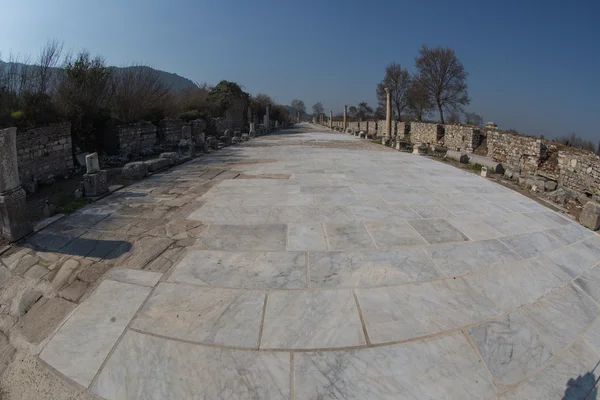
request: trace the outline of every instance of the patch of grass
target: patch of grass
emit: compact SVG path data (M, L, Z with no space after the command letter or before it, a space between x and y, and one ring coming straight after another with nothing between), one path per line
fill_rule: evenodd
M79 209L92 202L92 200L88 198L83 197L79 198L70 197L66 197L61 199L60 200L57 205L56 203L58 212L61 212L66 214L70 214Z
M470 168L474 171L480 173L483 167L482 165L475 163L477 164L470 164Z

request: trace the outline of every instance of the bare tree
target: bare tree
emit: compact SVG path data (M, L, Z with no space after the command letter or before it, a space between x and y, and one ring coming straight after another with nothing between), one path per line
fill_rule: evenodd
M358 115L358 108L355 106L350 106L348 109L348 117L352 119L356 119Z
M34 69L34 74L35 90L37 93L48 94L56 89L56 67L58 66L61 56L63 48L63 44L55 39L48 42L42 49L38 57L37 63Z
M112 105L113 113L124 122L133 122L141 120L152 110L156 110L170 91L170 87L162 82L157 72L148 66L142 65L135 65L113 72L115 89Z
M321 102L318 102L312 106L313 114L315 117L324 113L324 108Z
M409 88L407 96L408 96L408 108L412 117L418 121L423 121L423 118L429 115L433 109L434 105L426 89L421 84L419 80L413 79Z
M440 116L440 122L444 124L444 111L462 110L462 106L469 104L470 100L468 96L466 79L468 75L463 66L456 56L454 50L447 48L438 47L431 49L423 45L419 52L419 56L415 57L416 67L418 72L416 78L425 89L438 108Z
M483 118L479 115L473 112L467 112L463 115L465 115L465 123L471 125L479 126L483 126Z
M387 118L386 117L386 110L384 106L380 104L379 104L375 110L374 113L374 118L379 120Z
M295 109L297 111L301 113L301 114L306 112L306 107L303 101L298 99L294 99L291 103L291 107Z
M597 152L594 143L590 140L586 140L582 138L574 133L570 133L570 134L563 136L558 137L556 140L559 143L565 144L565 145L586 150L593 152Z
M402 113L408 108L408 97L407 95L410 84L410 76L407 70L402 68L400 64L393 62L386 67L386 71L384 79L377 85L376 91L378 102L385 110L387 98L385 89L389 87L390 91L393 112L394 112L399 120L402 121Z
M373 114L373 108L369 106L367 102L362 102L358 104L358 109L357 116L361 121L370 118Z
M447 123L452 124L460 124L461 122L462 116L460 110L456 108L452 109L451 108L449 115L447 119Z

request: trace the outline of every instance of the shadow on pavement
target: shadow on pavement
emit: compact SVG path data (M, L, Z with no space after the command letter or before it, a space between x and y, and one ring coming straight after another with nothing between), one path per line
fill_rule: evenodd
M597 381L594 372L600 362L599 362L593 370L583 375L579 375L578 377L569 379L567 383L567 387L564 393L562 400L597 400L598 390L597 385L596 387Z
M50 233L38 233L27 240L27 243L38 249L68 255L92 258L105 259L115 259L127 252L131 250L132 246L130 242L119 240L109 240L93 239L69 236L68 234Z

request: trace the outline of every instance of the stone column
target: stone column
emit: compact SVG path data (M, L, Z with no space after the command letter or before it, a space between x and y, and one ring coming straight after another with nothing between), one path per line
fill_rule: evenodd
M297 115L297 122L300 123L300 113L298 110Z
M385 136L386 134L387 139L391 139L393 135L392 128L392 114L391 97L390 90L389 88L385 88L386 94L386 131Z
M28 222L27 215L26 192L21 188L19 179L16 140L17 127L0 130L0 226L3 237L10 241L17 241L32 231L32 225Z
M344 105L343 123L343 130L345 131L347 127L347 105Z
M330 109L329 124L329 128L332 129L333 127L333 117L332 112Z
M265 123L264 121L265 127L266 129L270 129L270 105L267 105L266 108Z

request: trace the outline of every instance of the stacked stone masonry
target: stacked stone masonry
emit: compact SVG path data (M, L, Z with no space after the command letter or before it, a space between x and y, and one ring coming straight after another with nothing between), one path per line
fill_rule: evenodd
M187 124L183 120L177 119L165 119L160 121L158 126L157 133L157 138L159 143L168 144L175 144L179 142L182 138L182 127Z
M573 149L574 150L561 150L558 154L558 160L559 182L566 187L582 192L600 196L600 156L591 153Z
M444 146L451 150L471 153L479 146L481 139L481 133L480 129L474 127L459 125L445 125L444 130Z
M37 181L42 182L51 181L54 177L64 175L72 171L74 166L73 161L70 123L63 123L17 132L17 153L19 176L22 186L28 182Z
M443 143L444 129L443 125L427 123L417 122L410 122L410 133L411 143L416 144L423 143L431 145L441 144Z
M157 141L157 130L156 126L149 122L141 122L139 123L121 125L116 128L117 140L118 144L117 148L120 154L136 153L144 149L149 149L156 145Z
M543 161L546 155L546 148L541 139L496 131L487 131L487 136L488 156L499 162L508 164L509 167L515 168L526 174L533 174L538 168Z

